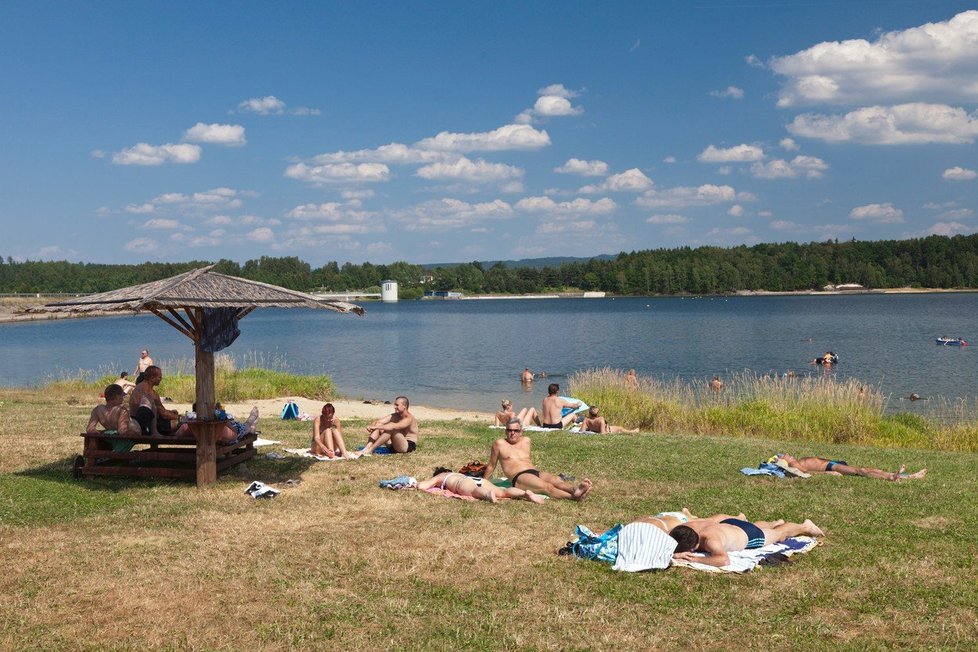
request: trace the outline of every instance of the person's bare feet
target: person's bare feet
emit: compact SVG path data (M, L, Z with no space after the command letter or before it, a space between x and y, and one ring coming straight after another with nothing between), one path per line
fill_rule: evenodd
M527 490L526 493L526 499L531 502L537 504L542 504L546 501L543 496L536 494L531 491Z
M809 519L806 519L802 524L806 529L805 533L811 536L819 537L824 536L824 532L818 527Z
M927 472L926 467L914 473L906 475L906 479L920 479L926 476Z
M488 493L488 501L492 503L498 503L499 499L496 493L495 492L490 490L490 491L486 492Z
M572 494L573 499L580 501L584 499L593 487L593 483L588 478L584 478Z

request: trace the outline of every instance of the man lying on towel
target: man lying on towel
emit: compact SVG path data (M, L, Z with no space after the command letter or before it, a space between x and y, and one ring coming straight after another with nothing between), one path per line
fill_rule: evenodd
M804 535L818 537L825 535L809 518L800 524L779 520L771 522L763 521L751 522L738 518L725 518L718 521L711 519L695 519L672 529L668 534L678 542L672 559L689 561L717 567L725 567L731 562L728 552L759 548L772 543L777 543L794 536ZM706 556L694 554L702 551Z
M576 486L550 473L533 468L530 456L531 439L523 435L523 425L518 418L512 418L506 425L506 433L505 438L498 439L493 443L488 462L482 477L487 480L491 479L494 470L498 462L514 487L558 499L583 500L591 490L593 484L586 477Z
M846 461L838 460L831 460L820 457L810 457L796 458L786 453L776 455L770 463L777 464L781 461L791 467L807 473L818 474L859 476L894 481L906 479L921 479L927 474L927 469L922 469L914 473L907 474L905 465L901 465L897 472L890 472L875 468L850 466Z

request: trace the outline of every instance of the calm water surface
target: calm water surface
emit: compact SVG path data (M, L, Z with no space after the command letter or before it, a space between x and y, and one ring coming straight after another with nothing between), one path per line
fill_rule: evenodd
M806 362L830 349L843 360L830 372L841 379L852 377L880 386L891 397L890 409L911 409L911 404L898 398L911 394L974 399L978 374L978 347L938 347L933 339L942 334L978 341L978 294L900 295L512 300L368 303L364 317L309 310L260 309L241 321L242 334L228 352L238 358L258 355L267 360L282 361L295 373L328 373L345 396L388 399L405 392L415 403L489 411L496 408L501 397L510 397L518 407L540 403L547 379L525 394L517 379L524 366L545 371L559 384L576 370L597 367L636 368L639 374L666 378L702 379L741 371L823 373ZM0 386L31 385L85 368L105 372L133 368L140 348L149 348L155 360L192 359L192 342L154 316L119 317L0 325Z

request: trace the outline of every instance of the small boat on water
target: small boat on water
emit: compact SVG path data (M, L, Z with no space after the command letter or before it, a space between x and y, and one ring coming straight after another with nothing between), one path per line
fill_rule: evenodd
M950 346L967 346L967 342L962 338L938 337L935 341L937 345Z

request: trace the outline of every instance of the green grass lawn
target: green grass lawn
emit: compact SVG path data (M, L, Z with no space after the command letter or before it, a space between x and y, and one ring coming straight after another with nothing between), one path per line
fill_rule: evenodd
M831 649L974 649L978 642L976 454L673 434L581 436L562 433L531 433L537 467L593 479L596 488L583 504L555 501L539 506L513 500L495 506L378 489L376 481L403 473L424 477L437 465L457 467L472 459L485 459L496 430L459 422L424 423L421 447L412 456L381 456L350 462L318 463L296 458L277 461L260 456L207 491L182 483L70 479L70 467L89 408L52 396L0 391L0 542L5 570L0 576L0 649L492 649ZM742 576L709 574L680 568L645 574L615 573L606 565L556 556L579 522L597 530L639 516L686 506L698 514L742 511L755 519L811 519L826 531L825 543L787 566L761 569ZM794 481L744 477L738 470L784 449L796 455L818 454L885 469L928 467L926 479L900 483L826 476ZM308 444L309 424L263 420L263 435L291 447ZM242 492L251 479L280 484L291 477L303 481L270 501L253 501ZM348 444L363 444L362 423L344 421Z

